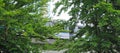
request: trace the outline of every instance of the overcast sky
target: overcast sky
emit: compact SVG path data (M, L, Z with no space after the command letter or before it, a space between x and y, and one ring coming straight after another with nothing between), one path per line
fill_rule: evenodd
M58 14L57 13L61 10L59 9L63 6L62 5L56 10L58 11L54 16L53 14L53 10L55 7L55 3L60 0L51 0L51 2L49 4L49 10L50 18L51 16L53 20L61 19L62 20L68 20L72 17L67 13L71 10L69 8L67 12L62 12L58 17ZM77 23L77 26L82 26L80 27L84 26L83 27L86 25L79 23L81 22Z
M58 11L54 16L53 14L53 10L55 7L55 5L54 4L59 0L51 0L50 4L49 2L50 7L49 5L49 10L50 14L49 12L50 16L51 17L53 17L51 18L55 20L58 19L65 20L69 20L71 16L68 15L68 12L62 12L58 17L58 13L57 15ZM63 6L61 6L56 10L59 11L61 10L59 9Z

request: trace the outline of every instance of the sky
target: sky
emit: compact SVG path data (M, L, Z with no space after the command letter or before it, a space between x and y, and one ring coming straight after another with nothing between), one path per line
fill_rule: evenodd
M58 12L59 12L62 6L62 4L57 10L57 12L54 16L53 11L53 10L55 7L55 3L60 0L51 0L51 2L49 4L49 13L52 20L57 20L58 19L62 20L66 20L66 21L70 19L72 17L67 13L71 10L69 8L68 11L64 12L62 12L58 17ZM84 27L85 25L79 22L78 24L77 22L77 26Z
M58 12L61 10L59 9L63 6L60 6L57 10L57 12L54 16L53 11L53 10L55 7L55 5L54 4L59 0L51 0L51 2L49 4L49 10L50 18L51 16L53 20L58 20L56 19L65 20L69 20L71 16L69 16L68 11L66 12L62 12L58 17Z
M70 19L72 17L67 13L71 10L69 8L67 12L62 12L58 17L58 11L59 13L61 6L62 8L62 4L57 10L57 12L54 16L53 11L54 7L55 9L55 3L59 0L51 0L51 2L49 4L49 16L50 16L52 20L57 20L58 19L62 20L66 20L66 21ZM58 36L65 39L69 39L69 33L62 33L62 32L57 35ZM77 27L84 27L86 25L79 23L81 22L77 23L76 27L77 25L76 29L75 27L75 31L76 33L79 29ZM83 37L84 37L84 36L83 35Z

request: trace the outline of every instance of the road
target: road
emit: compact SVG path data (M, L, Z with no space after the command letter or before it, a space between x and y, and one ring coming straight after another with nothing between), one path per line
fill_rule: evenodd
M65 50L56 51L52 50L48 50L50 51L44 51L41 53L63 53Z

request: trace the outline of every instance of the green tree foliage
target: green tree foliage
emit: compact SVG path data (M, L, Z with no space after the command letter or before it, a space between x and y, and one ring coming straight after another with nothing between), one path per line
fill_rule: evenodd
M32 51L34 53L39 53L39 49L37 48L41 48L31 43L31 38L40 38L38 39L43 40L49 37L55 32L53 28L51 27L45 26L46 22L50 20L44 17L46 17L46 15L45 15L47 11L46 10L46 5L47 7L46 3L49 1L47 0L0 0L0 51L3 51L5 53L30 53Z
M69 22L71 25L70 24L71 33L75 33L73 31L77 23L77 21L81 21L82 24L86 25L85 27L81 28L78 32L75 37L78 38L78 39L71 41L71 45L70 45L68 50L67 52L69 53L73 53L88 52L88 51L92 53L115 53L120 52L120 5L119 5L120 3L118 1L120 0L60 0L60 1L56 3L56 8L54 9L57 9L60 5L64 5L63 6L61 9L61 11L68 11L66 10L71 9L69 13L69 15L73 16L70 18ZM83 37L84 36L86 37Z

